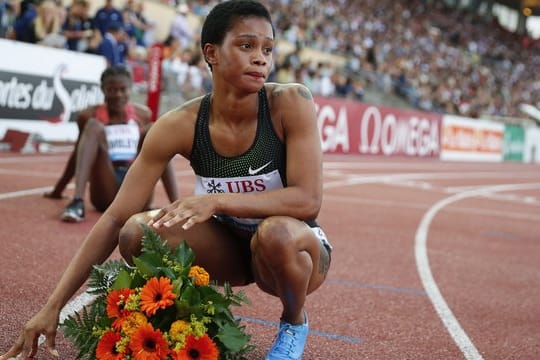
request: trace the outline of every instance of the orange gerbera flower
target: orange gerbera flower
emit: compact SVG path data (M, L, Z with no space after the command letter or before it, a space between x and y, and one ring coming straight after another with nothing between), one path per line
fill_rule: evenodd
M134 360L166 360L169 352L168 343L159 329L154 330L151 324L148 323L141 326L133 332L129 344L132 354Z
M172 285L170 279L163 277L158 278L154 277L149 279L141 291L140 298L140 302L141 310L145 312L149 316L154 315L158 309L164 309L174 304L173 300L177 297L172 291Z
M96 358L99 360L123 360L123 354L117 352L116 347L116 343L121 340L121 335L115 332L111 331L106 331L101 337L97 345L96 350Z
M209 284L209 280L210 278L208 273L204 268L197 266L192 266L189 271L188 276L188 277L192 278L193 283L198 286L205 286Z
M176 353L175 358L177 360L217 360L219 356L219 351L216 345L208 335L209 334L204 334L202 337L198 338L192 335L188 335L186 339L186 343L183 349Z
M124 309L126 303L129 296L134 293L134 289L125 288L118 290L114 290L109 293L107 297L106 303L106 307L107 315L111 318L117 318L125 316L128 311Z

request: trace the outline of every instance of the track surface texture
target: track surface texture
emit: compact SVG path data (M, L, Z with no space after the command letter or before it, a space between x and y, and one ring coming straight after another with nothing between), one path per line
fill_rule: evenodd
M540 168L536 165L509 163L473 163L441 162L437 160L326 155L324 159L324 198L319 220L334 248L331 267L326 283L308 298L306 305L311 329L303 359L540 359ZM30 155L3 153L0 157L0 352L4 353L16 338L23 324L44 302L86 234L100 214L87 207L87 220L79 224L63 224L58 218L68 200L50 200L42 197L42 193L51 187L59 176L67 159L67 153ZM245 323L256 348L249 359L261 359L273 341L280 312L280 303L251 285L243 288L252 303L234 311ZM174 159L174 167L182 195L191 194L194 182L188 163L181 159ZM58 331L57 346L61 359L74 359L76 351ZM67 315L86 301L84 295L74 297L61 314ZM153 205L162 205L167 202L162 185L158 183ZM36 359L52 359L42 347ZM71 188L65 191L67 196L73 194Z

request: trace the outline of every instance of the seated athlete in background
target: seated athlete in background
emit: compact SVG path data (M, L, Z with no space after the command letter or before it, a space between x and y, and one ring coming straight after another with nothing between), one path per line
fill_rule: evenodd
M144 136L152 124L150 110L145 106L129 102L129 91L131 87L131 76L129 71L126 67L120 65L107 68L101 75L101 86L105 99L104 104L90 107L81 111L78 115L77 120L79 135L73 151L60 178L52 191L43 195L55 199L61 199L63 190L75 175L75 189L73 199L62 214L61 219L67 222L78 222L83 220L85 215L84 197L87 183L90 183L90 199L92 204L98 211L103 212L109 206L117 192L131 164L138 152ZM168 197L171 202L177 199L177 188L171 166L168 166L162 176L162 180Z

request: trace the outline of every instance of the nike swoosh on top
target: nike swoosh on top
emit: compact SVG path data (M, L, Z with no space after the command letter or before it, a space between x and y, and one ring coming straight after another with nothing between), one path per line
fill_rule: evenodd
M270 161L264 165L256 169L252 169L251 166L249 167L248 171L249 175L255 175L261 171L265 168L272 163L272 160Z

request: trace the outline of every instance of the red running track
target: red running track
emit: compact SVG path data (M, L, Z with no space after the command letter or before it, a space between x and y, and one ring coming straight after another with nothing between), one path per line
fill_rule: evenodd
M307 305L311 328L304 359L540 359L540 170L538 166L525 164L445 163L434 160L345 156L326 156L324 167L324 200L319 220L334 246L333 262L326 284L308 298ZM45 301L71 257L99 215L90 209L85 222L80 224L64 224L59 221L59 215L68 200L56 201L42 198L41 194L57 180L68 154L51 155L0 154L0 352L5 352L17 336L22 325ZM261 359L272 341L280 308L278 300L260 292L255 286L247 286L245 290L252 304L236 311L244 320L257 348L250 358ZM191 194L193 183L187 162L178 158L174 163L182 194ZM76 351L58 332L57 346L62 359L73 359ZM166 199L162 187L158 184L155 205L165 204ZM37 359L52 358L41 348ZM73 302L63 313L72 311L79 302Z

